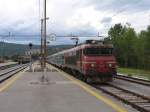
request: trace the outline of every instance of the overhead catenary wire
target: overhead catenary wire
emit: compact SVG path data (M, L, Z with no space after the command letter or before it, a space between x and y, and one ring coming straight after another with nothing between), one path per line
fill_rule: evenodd
M31 37L36 38L40 36L39 34L16 34L14 35L12 34L9 36L14 37ZM38 15L40 16L38 17L40 21L41 19L43 16L43 11L41 7L41 5L43 5L42 1L40 0L39 1L38 5L39 9L38 13L40 13ZM113 15L112 16L112 17L116 17L117 16L121 13L127 10L129 5L125 7L117 12ZM87 35L85 36L77 35L75 36L82 37L89 37L98 36L96 35ZM136 3L134 5L138 4L139 6L140 1L135 0L131 2L133 3L131 4ZM69 37L71 36L63 35L59 35L56 37ZM5 36L7 39L8 34L3 34L5 35L0 35L1 36ZM40 28L40 22L39 23L39 30Z
M118 16L119 14L124 12L127 11L128 7L132 5L129 5L131 4L127 5L122 9L118 11L110 17L113 17L111 18ZM133 5L133 2L135 7L136 5L141 3L141 1L137 0L133 0L132 3Z

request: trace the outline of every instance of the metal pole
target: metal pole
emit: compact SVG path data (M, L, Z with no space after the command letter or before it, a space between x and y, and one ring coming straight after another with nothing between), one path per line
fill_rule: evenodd
M31 52L33 44L31 43L29 43L30 55L30 70L32 73L32 50Z
M30 51L30 72L32 72L32 55Z
M44 68L46 68L46 0L44 0L44 57L43 55L44 59Z

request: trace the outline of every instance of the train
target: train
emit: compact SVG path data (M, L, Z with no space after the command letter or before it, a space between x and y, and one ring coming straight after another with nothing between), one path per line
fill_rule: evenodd
M104 41L94 40L86 40L86 42L82 44L66 50L61 51L47 57L47 62L61 69L69 72L70 71L77 77L81 79L86 82L104 82L113 81L113 77L117 74L116 72L116 68L117 64L113 51L114 48L112 44Z
M25 64L30 62L30 57L26 56L19 56L15 61L19 63L20 64Z

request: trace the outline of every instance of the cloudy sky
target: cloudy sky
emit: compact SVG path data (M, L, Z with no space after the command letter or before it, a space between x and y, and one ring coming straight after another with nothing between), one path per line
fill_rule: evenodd
M97 35L98 31L100 35L106 36L109 28L118 22L123 24L130 23L132 28L133 26L137 32L146 29L150 22L150 0L47 0L47 15L50 19L47 22L47 28L48 26L47 32L48 34L53 33L57 35L67 35L71 34L79 36L86 36ZM0 0L0 35L6 35L11 31L11 35L23 35L21 36L17 36L3 37L1 36L0 39L8 42L23 43L23 44L27 43L32 42L36 44L40 42L40 38L37 36L24 36L27 35L40 35L40 18L42 18L43 12L43 0ZM68 38L58 37L53 44L67 44L72 41ZM83 37L79 40L87 39Z

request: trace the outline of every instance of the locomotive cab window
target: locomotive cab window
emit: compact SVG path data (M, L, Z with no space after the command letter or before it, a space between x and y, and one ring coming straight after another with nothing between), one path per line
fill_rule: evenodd
M87 55L93 55L91 56L95 55L93 56L100 55L112 55L113 53L113 48L96 48L92 47L94 48L85 48L84 50L84 54Z

